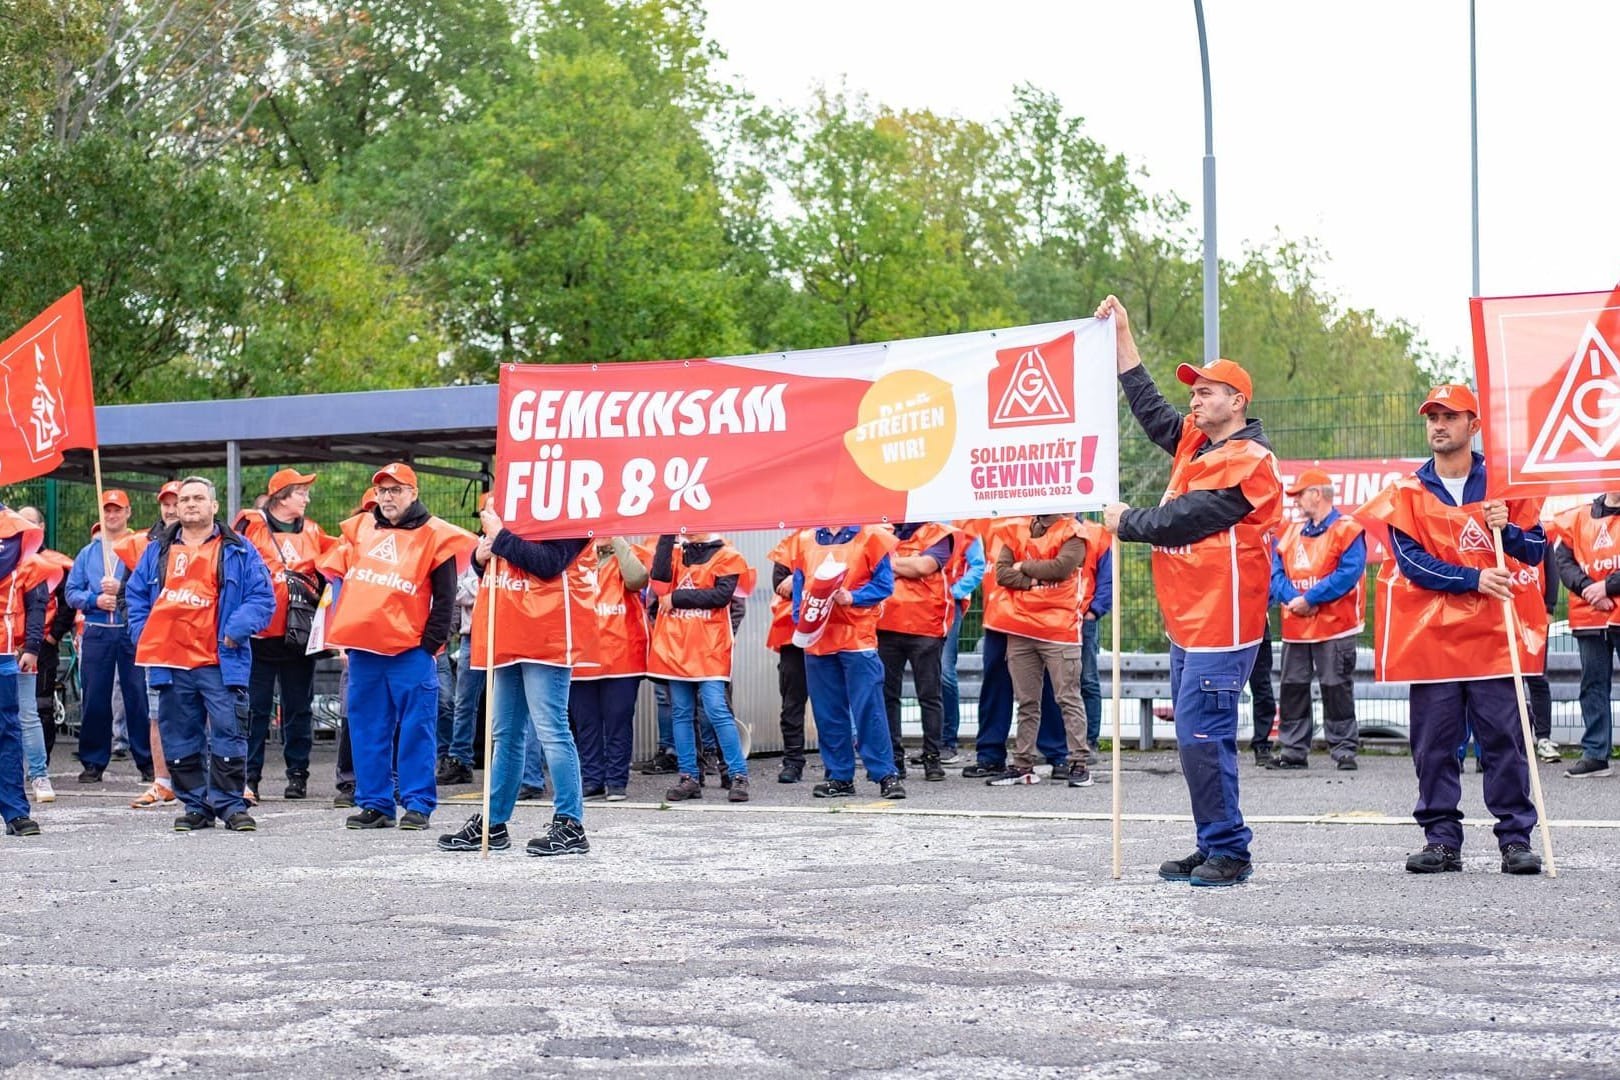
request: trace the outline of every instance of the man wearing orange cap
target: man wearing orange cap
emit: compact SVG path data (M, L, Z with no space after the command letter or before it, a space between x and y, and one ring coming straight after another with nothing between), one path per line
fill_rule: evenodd
M1389 529L1393 559L1386 561L1377 582L1376 662L1379 681L1409 682L1410 744L1420 792L1413 816L1425 832L1425 848L1407 858L1406 869L1414 873L1461 871L1463 841L1459 747L1470 724L1481 749L1484 802L1495 818L1502 873L1539 874L1541 862L1528 845L1535 820L1502 601L1511 601L1522 671L1541 671L1546 643L1544 608L1539 579L1546 539L1539 521L1541 499L1487 500L1484 457L1470 448L1481 424L1474 392L1462 384L1435 386L1420 408L1433 456L1411 475L1395 482L1356 511L1359 518L1383 522ZM1508 568L1497 569L1493 529L1500 529Z
M457 577L478 543L472 534L430 514L418 499L418 479L412 466L394 462L372 476L378 504L373 513L358 515L342 523L343 540L315 562L320 572L343 579L338 598L328 613L326 643L348 651L347 711L355 770L354 800L360 811L345 821L350 829L390 828L396 824L396 790L405 810L398 823L403 830L424 830L437 803L435 775L439 675L434 657L449 639L455 620Z
M277 608L268 627L252 639L253 666L248 688L251 725L246 780L254 800L261 781L267 739L278 683L287 799L306 798L313 736L312 702L316 657L306 654L310 628L323 585L313 561L335 543L317 523L304 517L316 476L285 467L269 478L264 509L242 512L236 528L257 548L270 572Z
M1253 389L1249 374L1233 361L1218 358L1199 368L1184 364L1177 369L1178 380L1192 387L1190 415L1184 417L1162 397L1141 361L1123 305L1110 294L1095 315L1115 320L1118 378L1138 422L1149 439L1174 458L1170 480L1159 506L1142 509L1114 503L1105 510L1104 523L1120 540L1151 543L1155 590L1171 644L1171 680L1178 748L1197 827L1197 850L1187 857L1162 863L1160 877L1205 886L1232 886L1251 876L1250 834L1239 807L1237 756L1238 702L1265 632L1271 563L1269 544L1281 521L1282 491L1276 463L1258 420L1246 416Z
M110 552L127 535L130 504L127 494L120 490L103 491L102 505L103 533L84 546L76 557L65 588L69 603L85 615L80 664L83 687L79 749L81 783L99 783L111 757L113 728L112 697L115 673L123 696L132 754L144 782L154 782L146 680L135 660L135 644L129 633L124 589L130 568Z
M1333 481L1322 469L1306 469L1288 490L1304 519L1287 526L1272 560L1271 601L1282 607L1281 747L1269 766L1280 771L1306 768L1313 727L1311 688L1313 673L1321 683L1324 716L1324 736L1339 771L1354 771L1359 744L1353 690L1357 640L1363 626L1366 549L1362 526L1335 509Z

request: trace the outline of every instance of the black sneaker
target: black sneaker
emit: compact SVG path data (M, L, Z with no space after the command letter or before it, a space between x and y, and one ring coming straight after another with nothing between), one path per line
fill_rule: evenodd
M885 799L894 800L904 800L907 796L902 781L902 774L898 773L883 779L880 783L880 796Z
M1358 767L1357 759L1354 757L1344 757L1337 760L1336 767L1338 771L1357 771Z
M909 771L903 762L897 764L897 771L895 775L903 780L909 778Z
M448 757L443 760L435 778L438 785L451 786L472 784L475 778L473 770L470 765L452 757Z
M1445 872L1460 872L1464 868L1459 849L1439 844L1427 844L1420 852L1410 855L1406 862L1406 870L1411 873L1423 874Z
M586 801L605 801L607 793L606 786L593 786L582 791L582 799Z
M1501 872L1505 874L1522 875L1533 875L1540 874L1542 870L1542 859L1533 853L1528 845L1521 843L1510 843L1501 849Z
M672 750L666 749L661 749L656 751L653 757L639 766L639 772L644 775L659 775L676 774L679 770L678 759Z
M182 833L214 828L214 822L213 817L196 811L189 811L174 820L173 831Z
M945 771L939 758L934 755L926 755L921 763L924 770L924 779L928 782L938 782L946 779Z
M920 765L925 764L926 756L923 752L919 752L907 758L906 762L911 765Z
M981 762L977 762L964 768L961 774L964 778L974 779L981 778L986 778L1000 774L1005 771L1005 765L988 765Z
M822 799L833 798L852 797L856 795L856 789L853 781L828 780L820 784L816 784L812 791L813 797Z
M225 819L225 826L228 830L238 832L251 832L256 831L256 821L244 811L239 811Z
M473 814L457 832L440 836L436 844L440 850L454 852L482 852L483 828L482 814ZM508 826L504 823L497 825L492 825L489 830L489 847L492 851L509 849L511 844Z
M801 764L792 763L783 765L778 773L777 782L783 784L790 784L802 782L803 768Z
M518 801L533 801L545 798L545 788L542 786L535 786L524 784L520 786L516 797Z
M1074 788L1092 786L1094 782L1092 775L1088 767L1084 765L1077 765L1071 769L1067 781L1067 787Z
M1050 772L1050 779L1055 782L1068 779L1071 772L1071 764L1066 760L1053 763Z
M288 782L284 790L283 797L290 800L302 800L307 798L307 776L292 775L288 778Z
M728 801L736 803L748 802L750 798L748 777L743 776L732 777L728 795Z
M674 786L665 791L665 800L671 802L701 799L703 794L702 786L699 781L688 775L682 774Z
M959 764L962 759L959 749L955 747L945 747L942 752L940 759L940 763L947 766Z
M102 780L104 769L100 767L92 766L86 766L81 772L77 778L78 782L83 784L100 783Z
M1209 858L1190 872L1189 879L1191 885L1202 887L1212 886L1216 887L1236 885L1245 881L1252 875L1252 865L1249 861L1222 855L1218 855Z
M1010 765L1002 770L987 777L985 783L990 786L1002 786L1031 785L1040 783L1043 778L1031 768L1021 768L1017 766Z
M428 828L430 819L428 814L414 810L407 810L399 817L398 828L402 831L423 831Z
M532 839L526 846L527 853L532 856L581 855L588 854L590 847L582 823L566 816L558 815L553 819L546 835Z
M41 832L40 827L36 821L27 815L22 815L5 822L5 834L23 837L38 836Z
M1564 772L1567 778L1608 777L1612 775L1612 770L1608 761L1585 757L1584 756Z
M154 783L155 778L155 772L153 766L147 766L139 770L142 782L148 784Z
M1256 766L1264 768L1269 766L1272 760L1272 753L1269 745L1260 745L1252 748Z
M1200 851L1196 851L1186 857L1178 860L1168 860L1162 863L1159 869L1159 875L1163 880L1178 882L1190 880L1192 872L1207 861L1207 855Z
M1288 757L1280 755L1270 758L1265 767L1271 770L1280 771L1295 771L1308 769L1308 763L1306 759Z
M338 785L333 801L333 808L352 808L356 805L355 801L353 784L343 783Z
M395 819L375 809L367 808L347 818L345 823L347 829L381 829L392 828L396 825Z

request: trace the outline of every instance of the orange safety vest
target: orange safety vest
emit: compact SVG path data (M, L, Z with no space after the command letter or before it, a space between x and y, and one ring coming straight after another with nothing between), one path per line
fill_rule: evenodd
M435 516L416 529L380 528L371 514L353 516L342 523L343 540L315 560L316 568L326 575L343 579L337 602L328 610L326 644L330 647L352 648L383 655L397 655L420 644L432 603L431 572L447 561L454 560L459 571L478 542L474 535Z
M783 646L791 643L794 630L791 595L783 598L772 588L770 601L771 623L767 632L766 647L778 652ZM791 569L794 562L798 532L784 537L766 556L771 562Z
M1113 535L1101 523L1082 520L1077 522L1082 537L1086 542L1086 552L1081 568L1081 591L1077 608L1079 618L1083 620L1096 594L1098 569L1102 556L1112 549Z
M806 592L818 568L829 561L841 562L847 567L842 587L853 594L868 583L876 566L896 547L897 539L891 531L863 525L851 540L841 544L823 545L817 541L815 528L801 531L793 542L793 562L790 568L801 572ZM874 651L877 646L877 627L883 604L870 607L850 605L833 607L825 630L817 641L806 649L807 654L820 656L853 651Z
M1077 569L1062 581L1039 581L1029 590L997 588L995 604L986 603L984 626L998 632L1044 641L1071 644L1080 641L1079 602L1081 595L1081 569ZM1066 515L1049 525L1042 537L1031 536L1031 518L1008 519L992 531L990 545L998 560L1003 549L1011 550L1014 561L1053 559L1068 541L1085 538L1079 522ZM986 580L993 576L993 569L987 569Z
M1549 540L1564 546L1572 555L1584 575L1596 581L1602 581L1620 568L1620 519L1612 515L1594 517L1591 504L1572 508L1556 515L1549 528ZM1572 630L1591 630L1620 625L1620 604L1611 612L1600 611L1587 602L1579 592L1569 591L1568 624Z
M219 664L218 644L220 573L223 538L217 534L195 547L177 541L169 547L167 563L136 651L137 665L193 670Z
M289 598L286 577L287 570L310 575L315 572L315 560L338 542L312 520L305 518L302 529L297 533L276 531L270 526L266 510L245 510L238 518L237 529L259 552L270 574L276 605L271 621L265 630L255 636L261 638L279 639L285 634Z
M627 589L617 558L611 552L605 556L596 550L597 568L594 608L596 649L594 657L597 666L580 668L574 677L578 681L623 677L638 677L647 674L649 637L646 612L640 591Z
M526 662L563 667L586 667L586 674L595 674L597 642L596 600L599 575L594 543L587 545L558 578L546 582L511 566L506 560L492 557L485 568L472 613L471 665L476 669L488 669L487 631L491 596L495 598L495 668Z
M1478 592L1448 593L1420 587L1401 574L1396 557L1383 562L1376 584L1375 639L1375 677L1382 682L1446 682L1506 677L1513 673L1502 602ZM1496 566L1494 543L1476 503L1457 508L1441 502L1414 476L1397 480L1356 511L1356 516L1376 520L1409 536L1434 558L1457 565L1483 570ZM1543 671L1547 626L1539 566L1529 566L1509 556L1505 563L1512 574L1514 619L1522 672ZM1537 524L1541 499L1509 499L1507 505L1511 521L1527 529Z
M111 544L113 554L130 572L135 568L146 548L152 541L151 535L145 531L130 531Z
M4 625L6 653L15 654L24 647L26 630L26 594L40 584L50 583L52 588L61 578L60 561L65 557L49 552L56 560L42 557L44 531L13 511L0 509L0 540L19 539L18 562L10 574L0 581L0 594L5 606L0 618ZM71 569L72 559L66 565Z
M992 548L992 535L997 527L1013 522L1028 522L1028 517L959 519L952 524L969 537L980 543L986 563L986 569L981 579L982 599L981 620L1000 605L1007 603L1005 597L1007 590L1001 588L995 578Z
M1315 536L1305 536L1303 521L1290 524L1278 544L1278 555L1285 572L1296 590L1304 594L1334 571L1344 554L1364 532L1364 528L1347 515L1341 514L1327 529ZM1302 643L1326 641L1359 634L1364 626L1365 590L1363 574L1352 590L1336 600L1319 606L1313 616L1297 616L1284 607L1282 615L1282 641Z
M1271 564L1270 541L1282 519L1282 483L1272 451L1254 440L1232 440L1195 458L1194 453L1209 441L1188 416L1174 456L1171 478L1160 505L1194 490L1218 490L1239 487L1253 509L1234 526L1181 547L1153 547L1151 562L1156 594L1169 639L1183 650L1197 652L1231 651L1259 644L1266 628Z
M952 555L935 572L920 578L903 578L896 572L894 594L884 603L878 624L878 630L927 637L942 638L950 631L954 615L950 589L952 582L946 571L958 550L964 546L963 533L951 526L928 522L920 525L908 539L898 540L892 557L914 557L922 554L946 537L952 541Z
M649 675L683 681L730 680L732 668L733 640L729 605L711 609L675 609L663 594L652 626L648 664ZM738 575L736 594L745 596L754 589L755 575L742 555L727 543L706 562L688 567L684 561L684 550L677 546L672 553L672 589L710 589L720 577Z

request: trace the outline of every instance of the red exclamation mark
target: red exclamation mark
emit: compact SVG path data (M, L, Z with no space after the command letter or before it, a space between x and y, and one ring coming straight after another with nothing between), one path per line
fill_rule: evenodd
M1085 436L1080 439L1079 469L1080 476L1076 483L1076 489L1079 494L1088 495L1094 490L1094 483L1089 474L1093 469L1098 440L1097 436Z

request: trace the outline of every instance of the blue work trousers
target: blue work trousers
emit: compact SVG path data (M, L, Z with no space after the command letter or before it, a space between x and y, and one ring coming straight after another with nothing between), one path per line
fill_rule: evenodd
M634 715L641 676L624 676L571 681L568 710L578 749L582 782L586 790L625 789L628 785L633 743Z
M413 647L393 656L349 649L348 716L355 777L355 803L360 809L373 809L394 818L396 810L395 792L406 809L430 815L436 807L436 727L439 679L435 658L420 647Z
M819 739L820 750L827 779L845 782L854 780L856 742L869 779L877 783L896 773L883 698L884 668L875 650L842 652L823 655L805 654L806 676Z
M247 809L244 797L245 771L250 726L246 687L225 687L218 664L192 669L169 669L172 680L166 691L160 694L159 732L174 792L187 811L224 820ZM137 696L145 704L144 692Z
M1171 645L1171 683L1178 750L1195 820L1198 850L1209 857L1221 855L1247 861L1252 833L1243 821L1239 801L1237 745L1238 705L1259 647L1217 652L1190 652Z
M110 761L113 739L112 697L115 673L122 691L131 752L137 766L143 773L152 767L148 705L144 672L135 662L135 647L125 627L91 623L86 626L82 637L81 676L83 684L79 754L81 765L105 770Z

